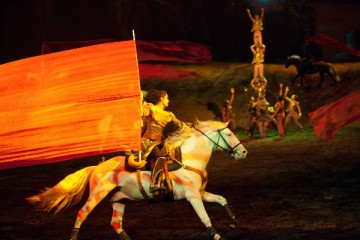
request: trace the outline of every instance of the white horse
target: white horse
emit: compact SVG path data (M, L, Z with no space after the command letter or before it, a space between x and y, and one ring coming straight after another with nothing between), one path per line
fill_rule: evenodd
M70 237L71 240L77 240L79 229L90 213L111 191L112 193L111 202L113 210L111 225L118 234L121 240L129 240L131 239L123 229L123 218L125 206L123 199L137 200L141 200L147 197L154 198L153 194L149 192L150 180L151 175L150 171L134 172L130 172L125 169L125 157L121 156L117 156L99 164L100 165L87 167L69 175L53 187L46 190L38 194L27 198L30 203L37 204L40 210L48 211L53 210L57 213L67 207L69 207L80 201L88 183L90 188L88 200L85 204L78 212L76 221ZM235 216L230 209L225 198L221 196L205 191L207 180L207 165L211 157L212 152L219 150L227 150L236 160L245 158L247 154L246 150L234 134L227 128L227 124L219 121L198 121L192 128L192 134L181 144L182 160L182 167L178 170L169 172L169 176L172 181L174 200L186 199L190 203L212 238L217 240L221 238L220 234L212 227L211 221L205 209L203 201L210 202L215 202L224 207L230 219L235 224ZM140 173L139 180L136 176ZM146 194L144 197L144 190Z

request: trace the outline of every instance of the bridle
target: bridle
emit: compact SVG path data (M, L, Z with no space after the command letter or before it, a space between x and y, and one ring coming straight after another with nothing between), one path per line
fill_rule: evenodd
M198 131L206 137L213 143L215 144L216 148L215 150L220 149L220 148L226 151L229 151L229 154L233 156L234 156L235 152L234 149L241 144L240 142L233 147L230 146L230 145L225 139L222 135L221 132L222 131L228 127L226 127L217 130L219 136L217 142L216 142L212 139L205 133L199 129L194 126L192 126L194 129ZM202 180L202 185L204 185L207 181L207 176L204 172L200 170L184 164L180 162L175 159L172 160L174 160L180 164L183 168L194 172L200 175L200 176ZM219 145L220 138L223 140L226 145L228 149L225 148Z
M215 150L217 150L221 148L223 150L228 151L231 156L235 156L234 155L236 151L234 150L241 144L240 141L233 147L230 146L230 145L225 139L221 133L223 130L228 128L229 127L225 127L221 129L219 129L217 130L218 134L219 138L218 136L217 142L216 142L205 133L199 129L198 130L195 126L194 129L198 131L204 135L206 137L213 143L215 144ZM228 148L225 148L219 145L220 138L222 139L227 147Z

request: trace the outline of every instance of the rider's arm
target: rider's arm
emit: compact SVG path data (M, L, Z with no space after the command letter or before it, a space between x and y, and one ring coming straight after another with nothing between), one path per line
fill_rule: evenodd
M178 117L174 116L176 115L171 112L168 113L171 115L171 122L172 120L175 124L180 125L182 125L182 121L181 121L178 119L176 118Z
M150 115L152 110L153 104L149 103L145 101L143 102L142 111L142 116L148 116Z

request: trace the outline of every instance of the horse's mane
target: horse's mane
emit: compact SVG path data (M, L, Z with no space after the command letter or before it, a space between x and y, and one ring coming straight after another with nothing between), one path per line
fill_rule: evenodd
M188 124L184 123L182 127L178 129L167 137L164 142L164 145L174 148L178 147L187 139L194 133L195 133L199 130L203 132L205 132L209 130L213 130L215 131L219 129L224 128L228 125L227 124L223 122L214 120L210 120L202 121L198 120L193 124Z
M217 131L219 129L227 127L227 124L223 122L214 120L208 120L206 121L198 121L193 125L195 125L194 127L202 131L203 132L205 132L209 130Z

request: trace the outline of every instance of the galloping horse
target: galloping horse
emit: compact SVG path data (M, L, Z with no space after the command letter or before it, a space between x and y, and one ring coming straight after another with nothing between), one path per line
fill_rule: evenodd
M87 167L69 175L53 187L46 190L38 194L27 198L30 203L36 204L40 210L49 211L53 210L57 213L66 208L78 203L81 199L88 183L89 185L89 196L84 206L79 210L70 239L77 240L79 229L90 213L111 191L111 201L113 212L111 220L111 225L118 234L121 240L129 240L131 239L123 229L123 218L125 207L123 199L140 200L147 198L140 191L145 190L147 196L153 199L154 195L149 192L150 178L151 173L148 171L140 171L141 180L137 179L139 172L129 171L125 170L125 157L121 156L117 156L101 163L99 165ZM169 176L172 181L174 200L186 199L190 203L212 238L217 240L221 238L220 234L212 227L211 221L205 209L203 201L210 202L215 202L223 206L232 222L230 226L235 225L235 216L230 209L225 198L221 196L205 191L207 183L207 173L206 168L211 156L212 152L219 150L227 150L236 160L245 158L247 154L246 150L234 134L228 129L227 124L219 121L197 121L191 129L190 137L183 141L180 147L182 154L182 167L175 171L169 172ZM142 185L143 189L138 188Z
M292 65L296 66L297 71L297 75L293 78L292 83L294 86L295 84L296 79L300 78L300 82L299 86L303 86L303 80L305 76L305 74L314 74L319 73L321 79L317 86L320 87L322 84L324 80L324 75L327 74L332 78L335 84L336 84L337 81L340 81L340 79L336 72L335 68L330 64L323 61L320 61L312 63L307 64L303 61L305 60L299 57L301 56L296 55L288 56L285 66L287 68Z

